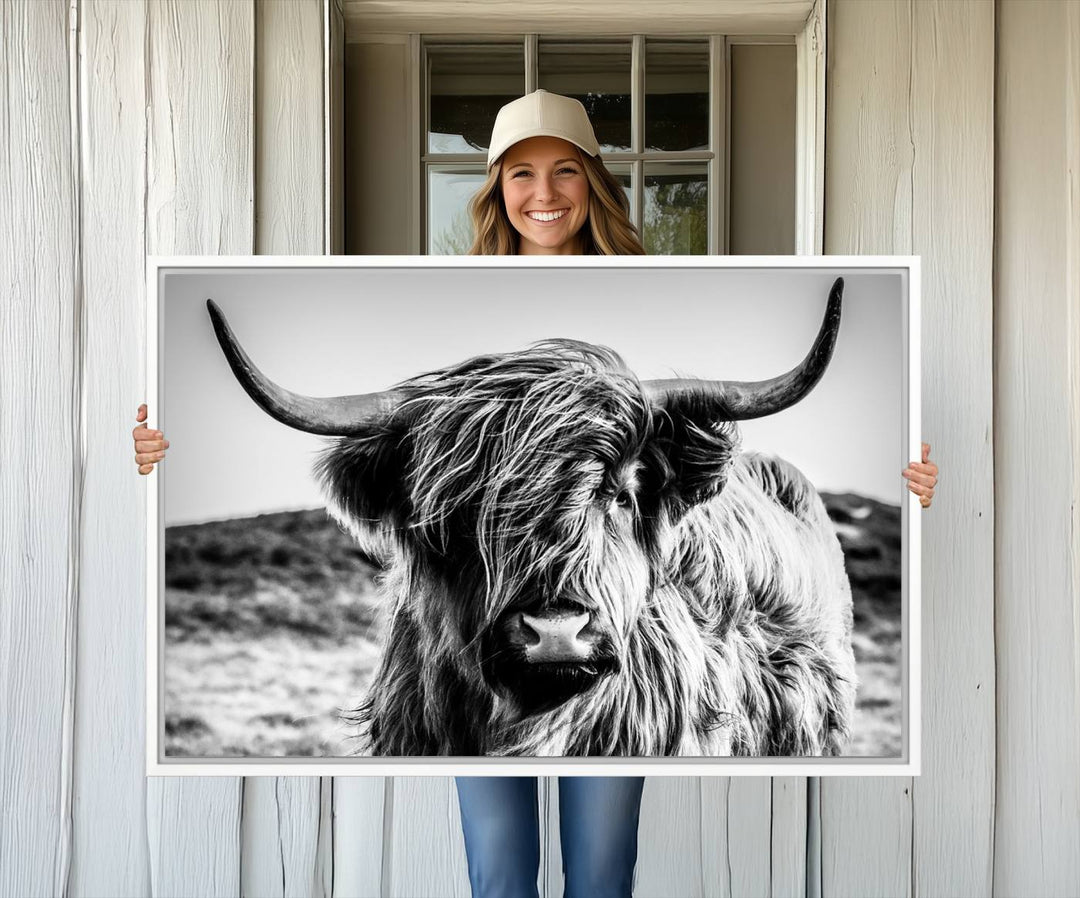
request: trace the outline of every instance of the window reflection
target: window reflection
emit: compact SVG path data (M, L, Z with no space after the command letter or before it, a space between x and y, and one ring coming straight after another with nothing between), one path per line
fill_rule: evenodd
M611 42L577 42L561 40L542 40L538 46L538 86L544 90L573 97L583 104L593 125L602 153L630 150L631 144L631 44L627 38Z
M648 254L706 254L708 237L708 198L706 165L698 163L650 163L645 166L644 179L644 246Z
M473 229L467 209L468 202L484 182L486 175L483 166L463 166L455 168L439 167L428 168L428 255L466 255L473 240Z
M645 74L645 147L647 151L671 151L704 150L709 148L709 48L708 41L647 41L646 45Z
M523 44L429 45L427 55L428 75L429 124L427 146L429 153L467 153L486 151L497 112L505 103L524 94L525 88Z

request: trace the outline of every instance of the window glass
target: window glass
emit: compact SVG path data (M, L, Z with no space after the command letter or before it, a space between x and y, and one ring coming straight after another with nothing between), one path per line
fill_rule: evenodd
M613 42L577 42L561 40L541 40L538 44L538 88L573 97L584 104L603 154L631 149L631 43L628 38Z
M430 45L427 49L429 114L429 126L426 143L428 153L457 153L486 152L493 124L499 107L525 93L524 45L518 42L511 44L481 44L446 46Z
M645 57L645 91L644 144L646 151L669 151L708 150L709 144L709 42L699 41L647 41Z
M644 246L647 254L707 254L708 236L707 169L705 163L646 163L644 171Z
M434 255L466 255L471 245L473 237L471 221L467 209L468 202L486 179L486 169L482 166L431 166L428 170L428 240L427 253Z

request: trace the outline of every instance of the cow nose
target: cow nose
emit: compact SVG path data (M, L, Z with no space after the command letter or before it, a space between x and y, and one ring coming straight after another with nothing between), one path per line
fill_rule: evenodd
M571 662L588 660L593 650L593 644L581 636L590 621L590 612L556 608L535 614L520 612L520 629L513 626L510 635L511 641L523 646L528 662Z

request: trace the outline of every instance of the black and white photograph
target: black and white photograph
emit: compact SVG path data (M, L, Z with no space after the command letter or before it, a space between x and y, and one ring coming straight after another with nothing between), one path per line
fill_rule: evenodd
M909 281L907 267L743 267L695 264L616 268L593 265L264 266L159 268L157 320L160 419L172 446L159 476L156 656L160 760L370 758L902 759L907 751L910 594L901 470L908 455Z

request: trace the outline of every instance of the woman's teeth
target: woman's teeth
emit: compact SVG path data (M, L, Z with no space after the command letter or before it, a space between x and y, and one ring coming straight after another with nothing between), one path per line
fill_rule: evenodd
M563 216L567 210L558 210L560 211L546 212L540 212L534 211L526 213L531 219L539 221L553 221Z

